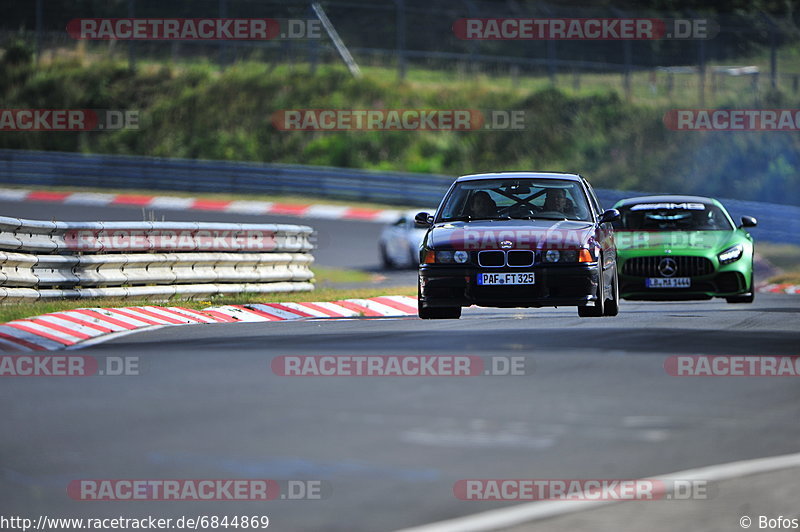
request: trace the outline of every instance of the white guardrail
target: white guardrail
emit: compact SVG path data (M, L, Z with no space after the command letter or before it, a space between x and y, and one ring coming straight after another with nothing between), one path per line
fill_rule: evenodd
M313 229L306 226L275 224L247 224L159 222L53 222L0 217L0 302L46 299L100 297L137 298L163 300L175 296L187 299L225 294L312 291Z

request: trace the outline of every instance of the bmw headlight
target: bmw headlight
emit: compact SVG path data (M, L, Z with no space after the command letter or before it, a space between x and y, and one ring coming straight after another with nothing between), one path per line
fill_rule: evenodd
M743 244L738 244L727 249L718 255L719 262L722 264L728 264L740 259L742 256L744 249Z
M454 263L454 251L436 251L435 253L436 259L436 263Z
M547 250L544 256L544 260L547 262L578 262L578 250Z
M454 263L463 264L469 261L469 255L467 251L459 250L458 251L446 250L436 251L432 250L425 250L423 257L423 264L452 264Z

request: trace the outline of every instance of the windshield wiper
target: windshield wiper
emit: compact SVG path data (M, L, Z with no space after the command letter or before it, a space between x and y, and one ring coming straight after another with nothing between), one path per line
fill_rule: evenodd
M534 215L529 216L521 217L516 217L513 219L521 219L528 220L539 219L550 220L567 221L571 220L570 218L564 217L554 217Z
M484 216L478 217L466 215L464 216L460 216L447 218L442 220L442 222L463 221L493 220L508 220L513 219L509 216Z

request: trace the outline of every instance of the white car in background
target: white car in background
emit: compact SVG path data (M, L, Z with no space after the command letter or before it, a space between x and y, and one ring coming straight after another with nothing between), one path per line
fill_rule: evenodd
M379 240L379 250L382 267L386 269L407 268L417 268L419 264L419 249L428 227L417 225L413 219L418 210L402 212L395 221L384 227Z

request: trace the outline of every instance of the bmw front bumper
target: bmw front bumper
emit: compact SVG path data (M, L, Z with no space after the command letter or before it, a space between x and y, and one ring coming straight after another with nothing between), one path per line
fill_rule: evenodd
M598 263L571 263L569 264L539 264L526 268L483 268L472 266L441 264L422 264L419 269L420 295L420 303L426 307L463 307L473 305L508 308L521 307L581 306L597 300L599 273ZM496 285L477 285L477 273L534 273L534 284Z

